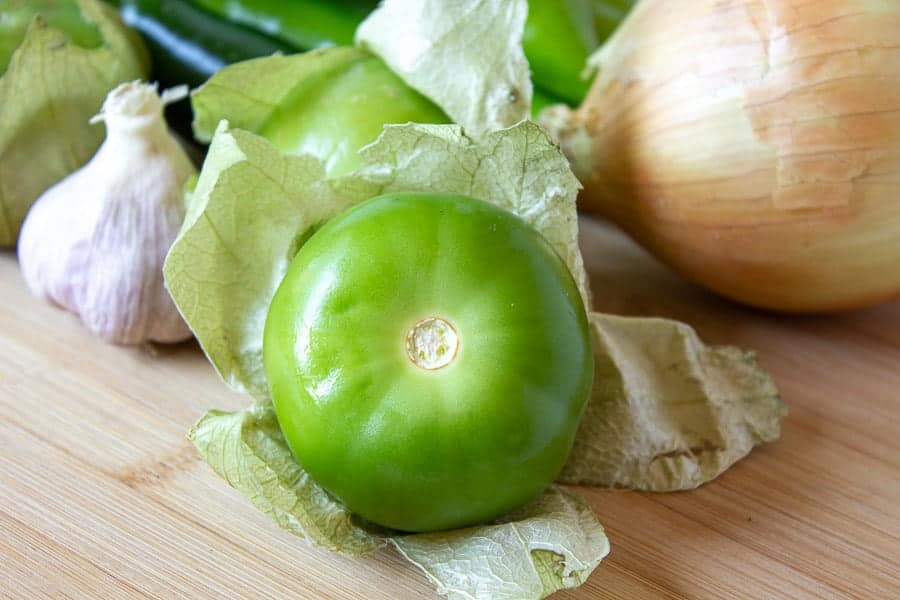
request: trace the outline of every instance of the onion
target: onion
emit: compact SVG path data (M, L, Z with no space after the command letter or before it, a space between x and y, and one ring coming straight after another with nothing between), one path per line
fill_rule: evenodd
M592 59L600 71L584 104L575 113L558 106L543 119L557 134L583 184L582 206L610 218L664 261L689 278L728 297L755 306L791 312L824 312L868 305L900 294L900 0L642 0L607 44Z

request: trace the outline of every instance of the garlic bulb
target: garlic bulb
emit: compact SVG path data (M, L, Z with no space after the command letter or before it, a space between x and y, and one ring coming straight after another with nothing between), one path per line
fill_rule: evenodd
M832 311L874 303L900 293L900 0L768 0L756 2L709 0L642 0L608 43L593 58L599 72L588 98L573 115L562 109L545 115L547 125L557 132L584 187L581 205L616 222L664 261L692 279L728 297L759 307L796 312Z
M101 114L94 119L106 121L107 137L95 155L87 164L46 191L31 208L23 225L18 245L20 267L31 292L78 315L91 333L116 344L138 344L146 341L175 342L191 336L163 284L162 264L184 218L183 185L197 171L168 130L162 114L163 104L186 95L186 89L171 90L160 98L155 85L133 82L120 85L107 96Z

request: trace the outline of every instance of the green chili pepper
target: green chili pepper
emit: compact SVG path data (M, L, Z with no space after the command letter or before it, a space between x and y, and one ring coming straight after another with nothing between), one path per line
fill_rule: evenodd
M76 0L0 0L0 76L5 72L13 53L23 40L27 29L33 18L38 14L50 25L65 32L72 43L83 48L96 48L102 44L102 37L95 25L85 20Z
M544 97L551 96L573 105L579 104L588 91L591 79L583 76L588 57L615 29L627 13L634 0L529 0L529 11L523 38L524 50L529 61L535 86L542 91Z
M539 88L535 87L533 90L532 105L531 109L532 115L536 117L543 109L548 106L561 102L556 97Z
M636 0L593 0L592 4L594 9L594 23L600 44L610 37L630 11Z
M187 84L193 87L201 84L217 71L228 64L277 52L291 53L296 50L290 46L252 30L227 21L194 6L184 0L121 0L116 2L124 21L142 35L148 46L153 60L154 77L163 88L179 84Z
M195 4L231 21L264 33L301 49L307 49L332 45L352 45L356 27L376 5L375 1L349 0L293 0L288 2L281 0L193 0Z
M569 103L578 103L585 96L589 86L589 81L581 77L587 58L598 43L593 21L593 8L588 0L529 0L529 8L523 40L524 49L530 65L535 85Z

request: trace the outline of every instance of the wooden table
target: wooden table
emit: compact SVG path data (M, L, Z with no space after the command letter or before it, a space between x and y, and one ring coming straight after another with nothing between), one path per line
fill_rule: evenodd
M435 597L424 576L388 550L357 560L318 550L276 528L202 464L183 434L207 407L238 408L245 400L229 393L193 342L172 347L123 349L106 345L87 336L74 318L34 300L23 285L12 252L0 256L0 597L315 598L403 599ZM900 303L835 317L789 318L752 311L721 301L672 275L623 236L595 221L583 219L583 244L599 311L674 317L694 325L708 342L734 344L757 349L762 364L771 370L791 410L779 442L759 449L716 481L694 492L662 495L582 489L609 532L613 551L581 589L558 594L558 598L859 598L882 600L900 597Z

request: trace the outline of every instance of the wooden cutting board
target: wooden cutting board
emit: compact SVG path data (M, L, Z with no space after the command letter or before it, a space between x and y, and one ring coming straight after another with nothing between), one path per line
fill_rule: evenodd
M23 285L12 252L0 253L0 597L313 598L403 599L436 597L424 576L389 550L356 560L316 549L276 528L202 464L183 434L208 407L236 409L246 401L228 392L193 342L172 347L124 349L103 344L85 334L75 319L32 298ZM558 594L557 598L854 598L877 599L900 598L900 301L864 311L833 317L787 318L736 307L676 278L620 234L595 221L584 218L582 242L599 310L621 314L673 316L694 325L707 342L756 348L762 365L770 369L790 409L780 441L759 449L713 483L687 493L651 494L580 489L607 528L613 551L581 589Z

